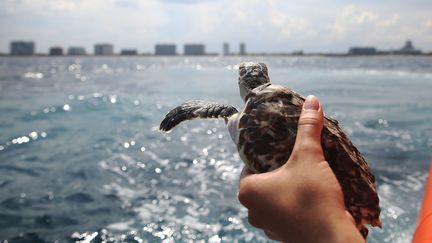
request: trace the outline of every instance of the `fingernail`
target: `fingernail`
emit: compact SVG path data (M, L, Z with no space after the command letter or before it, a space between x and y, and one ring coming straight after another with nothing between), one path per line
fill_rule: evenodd
M309 95L306 99L303 105L303 109L306 110L314 110L318 111L320 107L320 105L319 101L315 96L311 95Z

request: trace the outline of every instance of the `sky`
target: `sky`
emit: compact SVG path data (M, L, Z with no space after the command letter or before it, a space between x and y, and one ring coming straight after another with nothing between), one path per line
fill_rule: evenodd
M300 50L307 52L346 52L350 46L372 46L382 49L396 49L402 47L406 40L412 40L416 47L428 52L432 52L432 0L333 0L321 1L303 0L299 1L287 0L0 0L0 52L8 54L10 41L19 40L35 40L37 53L47 53L50 46L61 46L65 48L72 46L84 46L88 53L92 53L94 43L112 43L116 53L123 49L136 49L141 53L153 53L155 43L170 43L177 44L177 50L181 53L185 43L205 43L207 52L221 52L223 42L229 43L231 52L237 52L240 41L246 43L246 52L290 52Z

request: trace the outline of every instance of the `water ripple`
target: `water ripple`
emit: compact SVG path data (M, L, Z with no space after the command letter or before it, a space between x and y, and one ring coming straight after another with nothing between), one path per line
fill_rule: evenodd
M201 58L181 57L134 57L36 58L0 58L0 215L1 241L44 242L268 242L267 238L248 224L247 212L237 201L238 177L243 166L222 120L203 121L199 120L181 124L169 135L158 131L159 122L166 112L185 100L200 99L231 104L241 109L242 103L237 90L237 66L243 57L205 57ZM383 230L371 229L369 242L408 242L414 229L432 146L432 129L430 125L432 110L430 57L383 57L335 58L313 57L296 58L278 57L255 57L268 64L272 81L291 87L303 94L313 93L319 97L327 113L337 118L369 163L376 177L382 208Z

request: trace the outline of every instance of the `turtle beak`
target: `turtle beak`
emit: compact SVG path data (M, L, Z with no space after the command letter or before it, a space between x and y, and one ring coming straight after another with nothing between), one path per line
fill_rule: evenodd
M247 73L246 77L259 77L263 76L262 72L257 70L253 70L252 72Z

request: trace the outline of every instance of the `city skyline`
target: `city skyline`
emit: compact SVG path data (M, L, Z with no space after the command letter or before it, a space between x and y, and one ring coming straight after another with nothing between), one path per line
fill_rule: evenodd
M0 5L0 52L7 53L10 40L33 40L38 43L37 50L42 53L47 53L50 46L81 46L88 50L92 50L92 43L96 43L108 41L115 44L117 49L135 48L143 52L152 52L154 43L196 43L206 43L207 52L220 52L222 42L236 43L245 42L250 52L290 52L300 50L307 52L344 52L351 46L375 46L380 49L387 49L399 47L401 43L409 39L413 40L417 47L427 52L432 51L432 2L424 0L403 1L395 0L391 4L369 0L363 1L348 0L350 1L332 0L327 2L268 0L270 1L244 0L231 1L227 0L203 1L195 0L178 1L168 0L150 0L146 1L124 0L101 1L61 0L57 1L41 0L8 0Z
M417 49L411 40L407 40L403 46L399 48L379 49L374 46L351 46L347 52L305 52L302 50L298 50L290 52L272 52L268 53L264 52L246 52L246 43L240 42L237 50L230 51L230 44L226 42L221 43L221 50L217 52L210 52L206 51L206 44L202 43L187 43L183 44L183 52L177 51L177 44L171 43L154 43L154 52L141 52L134 48L125 48L115 51L113 44L108 42L102 43L97 43L93 45L93 52L87 52L85 48L77 46L67 47L67 50L61 46L55 46L49 47L48 53L41 53L36 51L36 43L33 41L11 41L9 53L0 53L2 55L20 56L39 55L50 55L54 56L73 55L154 55L158 56L191 55L271 55L331 55L329 56L359 55L432 55L432 52L424 52L420 49Z
M10 42L8 53L0 53L0 54L17 56L28 55L54 55L58 56L63 55L116 55L137 55L141 54L154 55L210 55L218 54L227 55L232 54L247 55L245 42L239 42L238 52L224 52L227 45L229 50L229 43L223 42L223 50L220 52L210 52L206 51L206 44L202 43L183 43L183 52L177 51L177 44L157 43L154 44L154 51L150 52L140 52L135 48L123 48L115 52L115 45L109 42L93 44L93 52L87 52L84 47L76 46L67 47L63 48L62 46L50 46L47 53L38 52L36 49L37 44L33 41L14 40ZM62 51L67 49L67 53Z

